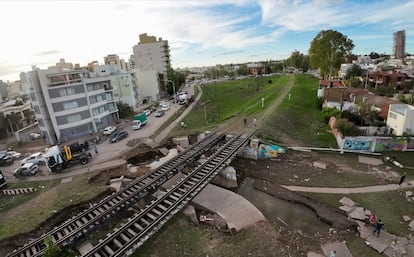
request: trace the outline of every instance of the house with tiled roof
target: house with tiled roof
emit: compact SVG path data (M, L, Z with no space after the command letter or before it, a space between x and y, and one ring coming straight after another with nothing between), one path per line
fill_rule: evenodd
M412 77L405 73L401 72L390 72L374 71L376 72L369 73L369 82L374 85L377 86L391 87L396 89L397 90L405 89L407 88L411 89L413 85L413 77Z

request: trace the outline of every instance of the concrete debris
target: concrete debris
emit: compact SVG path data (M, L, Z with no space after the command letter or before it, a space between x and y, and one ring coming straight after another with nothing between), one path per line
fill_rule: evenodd
M406 222L411 221L411 218L409 217L410 216L404 215L402 216L404 221Z
M316 162L316 160L313 164L313 166L321 169L326 169L326 164L320 162Z
M355 202L351 200L352 199L345 197L343 197L338 201L342 204L348 206L352 206L350 207L356 206Z
M414 231L414 220L412 220L408 225L410 230L413 231Z
M366 216L365 217L364 209L361 207L355 207L349 214L348 212L348 216L353 219L358 220L364 221Z
M408 198L414 197L413 196L413 192L409 191L406 191L405 193L405 197Z
M339 209L344 211L348 214L353 210L354 210L355 207L350 207L352 206L343 205L345 206L340 206Z

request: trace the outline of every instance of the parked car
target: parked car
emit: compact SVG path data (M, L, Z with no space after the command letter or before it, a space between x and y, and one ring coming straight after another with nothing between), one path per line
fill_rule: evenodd
M0 188L2 188L6 186L7 185L7 181L6 181L4 176L2 172L0 170Z
M162 110L157 110L155 114L155 117L160 117L164 115L166 113Z
M164 111L168 111L170 107L169 108L169 103L161 103L159 107L160 107L160 109Z
M106 135L110 135L116 131L116 127L114 126L110 126L106 127L103 131L103 134Z
M37 164L33 163L27 163L23 165L15 170L13 175L16 177L23 176L32 176L38 173L39 172L39 168Z
M8 153L3 153L1 154L0 155L0 166L7 166L12 165L14 161L13 157L7 154Z
M7 151L7 154L11 156L14 160L19 159L22 157L22 154L18 152L14 151Z
M29 136L33 139L40 139L41 137L42 136L38 133L30 133Z
M25 158L20 161L22 165L26 164L27 163L34 163L40 165L42 165L46 163L46 159L44 155L42 153L38 152L37 152Z
M151 113L152 112L148 109L145 109L143 112L147 115L145 116L149 116Z
M128 132L126 131L120 131L116 133L115 133L113 137L110 141L110 143L113 143L118 142L123 139L127 137L128 137Z

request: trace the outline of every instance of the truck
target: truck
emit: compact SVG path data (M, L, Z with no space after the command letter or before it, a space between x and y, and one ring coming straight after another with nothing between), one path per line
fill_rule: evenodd
M132 125L132 129L134 130L138 130L139 129L147 123L147 116L144 112L133 117Z
M78 164L86 165L89 161L92 156L90 152L85 151L77 152L72 153L70 147L65 145L62 147L56 145L49 148L44 155L46 156L46 166L50 172L60 172L69 167Z

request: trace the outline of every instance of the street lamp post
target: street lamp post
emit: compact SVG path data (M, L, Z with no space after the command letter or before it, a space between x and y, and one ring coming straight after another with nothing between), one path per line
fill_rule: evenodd
M174 81L168 79L164 79L166 80L164 81L171 82L173 86L174 101L175 104L176 101L176 96L175 89L175 85Z

